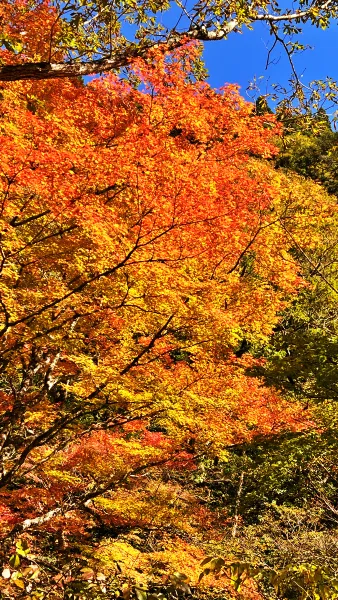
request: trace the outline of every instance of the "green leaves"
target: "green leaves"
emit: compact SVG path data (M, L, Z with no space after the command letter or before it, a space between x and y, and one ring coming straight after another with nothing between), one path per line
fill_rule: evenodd
M201 563L201 566L209 565L200 573L199 577L199 581L201 581L203 577L211 573L216 574L216 575L220 573L225 565L226 565L225 560L220 557L214 557L208 556L210 557L206 557ZM226 566L229 567L229 565Z
M299 596L302 600L308 598L312 600L333 600L338 598L338 589L337 580L331 578L327 570L317 565L311 564L306 564L294 565L290 564L281 570L270 574L269 579L277 595L283 595L288 592L293 585L300 591Z
M149 598L146 589L143 589L145 588L139 586L135 586L135 593L137 600L149 600Z
M28 544L23 538L23 540L19 539L16 543L16 552L10 557L9 562L10 566L14 569L16 569L20 566L21 562L20 556L22 558L26 558L30 551Z
M16 544L16 553L18 556L25 557L29 554L30 550L29 546L26 540L22 539L23 540L19 539Z
M256 579L262 580L266 579L272 587L278 596L289 597L290 590L294 589L298 590L297 598L301 600L309 599L314 600L333 600L338 598L338 580L331 578L328 570L317 565L304 563L302 564L290 564L280 570L274 570L265 565L253 565L252 563L243 561L231 562L226 562L221 558L216 558L208 557L202 561L201 566L210 565L200 575L200 581L204 575L211 573L218 573L224 568L223 574L227 576L236 591L239 592L245 580Z
M4 46L7 50L16 54L20 54L21 53L23 49L23 45L22 41L10 36L5 36L7 37L0 37L0 47Z
M16 588L20 590L25 591L31 595L27 597L37 600L39 598L44 598L46 594L37 588L36 589L36 584L39 580L41 571L39 567L35 562L31 563L30 547L25 539L18 539L16 543L16 549L14 554L9 559L9 564L11 568L5 568L2 572L2 578Z
M215 575L226 575L228 580L230 578L231 583L236 591L240 591L241 585L245 579L253 578L260 574L260 570L258 567L254 566L248 562L238 561L227 561L220 557L207 557L202 561L201 566L208 565L199 575L199 583L203 577L211 573Z
M18 554L14 554L9 560L9 563L11 567L15 569L19 567L21 562Z

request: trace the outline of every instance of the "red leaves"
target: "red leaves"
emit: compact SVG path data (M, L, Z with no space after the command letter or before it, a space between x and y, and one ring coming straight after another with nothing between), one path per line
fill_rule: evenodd
M8 452L3 455L4 484L13 481L18 488L5 498L9 511L3 516L9 529L17 505L19 526L30 528L25 519L38 517L33 526L53 533L61 527L66 535L90 538L92 528L168 525L190 532L209 529L210 538L217 536L215 517L192 493L183 494L184 474L197 469L200 458L219 456L228 445L250 440L255 436L308 426L304 414L258 382L245 376L233 353L242 339L262 340L271 332L280 311L299 279L297 263L287 254L288 242L281 222L285 209L272 167L256 158L274 155L271 133L278 134L279 126L269 116L270 130L231 85L216 93L205 84L188 82L183 66L194 60L197 48L193 44L171 55L153 53L154 64L138 62L134 68L144 87L136 90L113 75L84 85L74 82L9 84L4 90L0 176L2 235L1 291L3 382L0 403L6 415L4 422Z

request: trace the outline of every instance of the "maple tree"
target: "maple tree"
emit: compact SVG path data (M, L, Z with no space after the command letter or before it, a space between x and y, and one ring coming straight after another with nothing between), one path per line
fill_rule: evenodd
M246 372L260 361L244 353L245 347L265 344L297 290L308 286L297 247L314 257L327 232L323 220L332 228L337 205L318 185L273 169L281 127L273 115L258 115L232 85L216 91L192 76L201 49L194 43L169 53L157 48L148 53L147 60L136 59L128 79L111 74L84 85L79 79L5 83L1 89L1 264L0 298L1 316L1 449L0 506L4 569L0 586L3 597L64 598L132 597L142 600L165 591L171 598L187 593L188 576L195 586L206 551L217 543L232 515L224 508L217 512L201 501L195 487L185 485L206 463L226 460L231 447L283 432L301 432L313 426L313 414L297 399L286 397ZM28 29L26 38L32 58L46 49L53 11L43 2L34 8L41 16ZM200 584L222 593L224 583L212 575ZM26 4L10 3L11 8L28 26ZM256 582L249 580L245 598L259 598Z

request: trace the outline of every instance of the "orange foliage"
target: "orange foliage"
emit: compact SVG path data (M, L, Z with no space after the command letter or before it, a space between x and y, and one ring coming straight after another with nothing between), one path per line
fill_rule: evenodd
M102 416L105 398L108 421L115 414L114 428L139 418L144 428L157 418L173 443L181 445L186 437L201 435L204 443L212 425L214 441L221 445L252 437L252 431L271 431L298 421L270 392L237 373L230 359L234 348L245 335L260 339L270 332L277 319L276 314L299 279L295 262L285 256L287 241L281 223L281 212L268 165L256 164L252 154L268 157L276 151L269 139L279 130L272 117L253 117L251 106L244 102L232 85L216 93L205 84L188 82L180 64L193 59L197 49L192 46L169 57L154 53L153 62L135 64L135 72L145 81L142 92L111 75L85 86L75 82L7 85L2 103L2 262L3 354L12 358L7 372L16 385L30 367L45 386L43 394L31 381L25 390L24 420L36 436L55 422L73 410ZM160 437L144 431L137 444L164 452ZM126 447L135 448L136 439L122 437L125 462L131 460ZM89 438L100 434L89 433L80 444L89 448ZM11 389L5 387L4 394L10 407ZM71 425L81 431L80 415ZM246 260L254 264L246 275Z
M195 469L200 456L216 455L230 445L284 430L298 430L310 425L299 406L279 397L278 393L245 376L233 353L243 339L264 340L271 332L290 295L301 283L297 264L288 251L290 243L283 224L297 199L286 193L288 183L264 161L276 153L271 137L280 133L273 116L256 117L233 85L216 91L204 83L191 83L186 74L199 49L193 44L170 55L154 51L148 62L135 62L134 71L143 84L139 89L111 74L84 85L78 81L8 84L2 88L0 189L1 199L1 357L3 368L1 399L4 437L3 487L4 519L11 530L15 502L21 525L25 518L38 518L60 506L63 511L34 524L52 532L62 525L64 531L86 537L96 518L108 524L143 526L167 512L168 522L189 532L213 526L213 516L193 497L180 498L180 492L164 482L164 493L154 492L154 483L177 472ZM302 219L293 229L294 236L304 236ZM48 5L41 4L38 9L51 19ZM17 481L17 489L8 494L5 486ZM178 497L169 505L170 494Z

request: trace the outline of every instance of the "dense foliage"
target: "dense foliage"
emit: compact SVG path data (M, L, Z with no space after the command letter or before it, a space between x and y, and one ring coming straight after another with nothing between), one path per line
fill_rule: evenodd
M0 593L2 598L163 600L193 596L201 598L285 599L337 598L337 421L334 402L337 398L337 330L336 309L337 219L333 163L327 160L336 140L327 123L318 131L284 130L278 118L245 102L234 85L215 91L195 77L201 48L193 42L173 51L156 48L134 61L124 79L111 74L85 83L79 79L3 83L0 100L1 163L0 168L1 227L0 266L0 428L1 432L0 523L2 566ZM45 2L34 6L40 17L28 23L26 3L10 2L6 6L23 18L27 32L25 51L31 59L48 48L48 27L55 14ZM302 143L317 149L324 147L324 172L315 154L303 163ZM3 59L13 52L7 39Z

